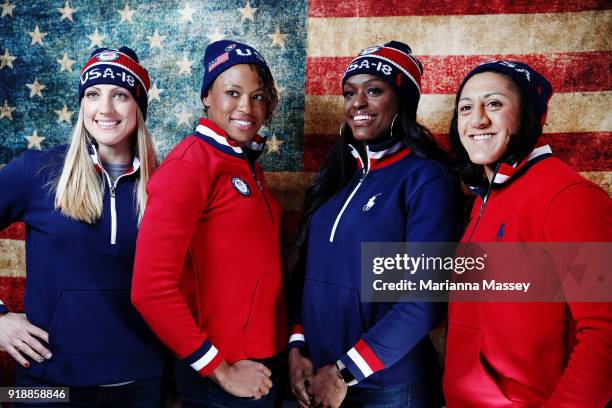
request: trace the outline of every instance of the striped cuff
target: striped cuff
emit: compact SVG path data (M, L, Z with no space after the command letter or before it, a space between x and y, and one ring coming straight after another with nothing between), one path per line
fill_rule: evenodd
M294 325L291 330L291 334L289 338L288 345L289 349L296 347L302 348L306 346L305 337L303 333L303 329L302 325Z
M363 339L360 339L353 348L350 349L347 354L343 356L340 360L353 375L356 381L360 382L374 373L384 368L383 364L372 350Z
M5 314L3 313L8 313L9 311L8 307L6 306L2 300L0 300L0 313Z
M194 353L185 358L185 361L202 376L208 376L220 365L223 360L223 358L218 350L210 341L206 340Z

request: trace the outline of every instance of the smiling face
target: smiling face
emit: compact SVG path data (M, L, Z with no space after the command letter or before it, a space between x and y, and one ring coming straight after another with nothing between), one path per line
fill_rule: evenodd
M268 108L268 104L265 91L254 68L246 64L239 64L231 67L218 76L202 100L207 109L208 118L226 132L230 138L242 146L252 141L264 122Z
M129 91L124 88L108 84L98 84L86 89L81 103L84 125L89 134L95 139L98 145L98 152L103 160L110 161L110 157L131 157L132 143L131 137L134 133L137 126L137 115L138 105ZM108 156L109 160L105 160Z
M397 95L390 85L378 77L368 74L358 74L348 78L343 87L345 120L352 132L355 139L366 143L375 140L386 132L390 127L395 116L398 112L399 106Z
M501 158L507 150L510 139L520 128L520 97L516 88L509 78L501 74L493 72L484 72L475 75L469 79L463 88L459 99L458 108L457 127L461 142L473 163L485 166L485 172L490 181L493 171L493 164Z

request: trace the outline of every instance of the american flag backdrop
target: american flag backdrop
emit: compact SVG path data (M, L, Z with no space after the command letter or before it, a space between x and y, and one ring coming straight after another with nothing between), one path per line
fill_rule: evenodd
M68 1L0 0L0 83L0 166L25 149L43 149L66 142L78 112L77 89L78 73L94 47L130 45L138 54L152 79L147 122L163 155L192 130L201 109L199 94L204 48L215 39L233 39L253 45L266 57L280 91L280 108L272 126L261 131L269 137L262 161L269 181L284 208L285 231L290 234L296 227L302 195L329 146L335 141L342 118L340 81L345 65L364 47L396 39L408 43L425 66L419 118L443 144L452 113L454 93L461 79L475 64L499 57L526 61L550 79L555 90L544 132L556 155L611 192L612 188L612 74L612 2L608 0L441 0L437 1L411 0L218 0L158 0ZM23 225L17 224L0 233L0 298L14 311L22 310L25 269ZM0 385L8 384L12 367L10 358L0 352Z

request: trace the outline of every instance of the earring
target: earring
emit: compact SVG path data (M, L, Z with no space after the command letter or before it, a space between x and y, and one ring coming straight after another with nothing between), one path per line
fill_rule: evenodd
M394 123L396 119L398 116L398 114L396 113L392 121L392 123L390 127L390 134L392 140L393 138L393 131Z
M342 139L343 132L346 124L346 122L342 122L341 127L340 125L339 138Z

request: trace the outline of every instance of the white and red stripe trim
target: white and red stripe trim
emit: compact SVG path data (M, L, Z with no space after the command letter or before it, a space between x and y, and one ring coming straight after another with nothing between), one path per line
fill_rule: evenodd
M305 338L304 334L303 327L302 325L294 325L291 330L291 334L288 341L289 345L295 345L299 343L305 343Z
M366 146L366 150L368 159L368 164L367 168L370 170L376 170L387 166L401 159L410 153L410 149L406 148L401 142L399 142L386 149L378 151L372 151L369 146ZM349 144L351 153L358 163L360 168L362 169L366 167L359 152L353 145Z
M509 180L519 171L539 157L544 155L548 155L552 154L552 150L549 145L545 144L535 148L521 163L515 163L514 165L510 165L506 163L502 163L500 167L493 180L493 184L500 185L505 183Z
M200 371L207 365L211 363L219 353L218 349L212 344L207 352L197 360L189 365L195 370Z
M365 378L384 368L384 366L380 360L363 339L360 339L353 348L348 351L347 355L353 362L361 372Z
M196 132L212 139L218 144L230 149L237 154L242 154L243 150L237 143L228 137L226 133L213 122L205 118L200 118L198 126L196 128ZM248 148L255 151L262 151L264 148L266 139L259 135L255 135L254 139L247 145Z
M83 68L80 75L82 77L83 73L98 65L111 65L119 67L127 71L137 78L144 88L147 93L150 88L150 79L146 70L139 64L127 55L117 50L110 50L119 54L119 58L114 61L106 61L98 60L97 54L90 58Z

